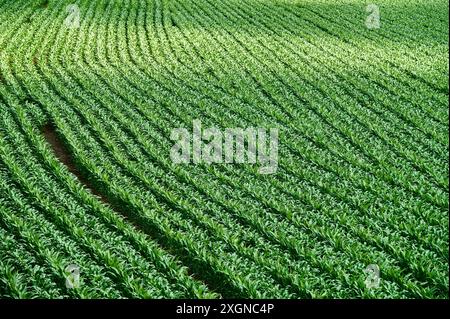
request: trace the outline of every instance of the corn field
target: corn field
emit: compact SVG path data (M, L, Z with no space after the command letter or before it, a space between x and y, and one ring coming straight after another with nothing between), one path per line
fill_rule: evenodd
M359 0L0 0L0 298L190 298L273 298L300 299L323 298L449 298L449 91L448 2L443 0L374 0L374 4ZM195 119L212 128L277 128L277 172L261 174L258 165L252 162L175 163L170 156L174 128L190 130Z

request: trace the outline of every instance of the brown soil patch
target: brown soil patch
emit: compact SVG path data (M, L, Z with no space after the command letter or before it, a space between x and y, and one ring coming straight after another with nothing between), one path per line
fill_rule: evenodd
M59 136L55 128L52 124L46 124L42 129L42 133L46 140L51 146L56 156L69 170L73 174L79 179L81 183L87 187L93 194L97 196L105 203L110 204L107 198L102 194L96 190L82 174L75 164L70 152Z

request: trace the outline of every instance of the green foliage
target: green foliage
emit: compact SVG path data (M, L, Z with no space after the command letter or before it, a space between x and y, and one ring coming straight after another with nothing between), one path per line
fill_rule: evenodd
M289 0L285 1L255 0L172 0L76 1L81 13L79 29L64 26L70 1L0 1L0 298L449 298L448 166L448 2L380 0L381 29L369 30L365 27L365 1ZM200 119L206 127L277 127L280 131L279 167L275 175L260 175L253 165L174 165L169 158L171 129L192 126L192 119ZM74 167L64 164L40 131L46 123L51 123ZM370 264L377 264L381 271L381 286L372 290L366 287L364 269ZM80 287L66 287L66 266L73 264L80 268Z

